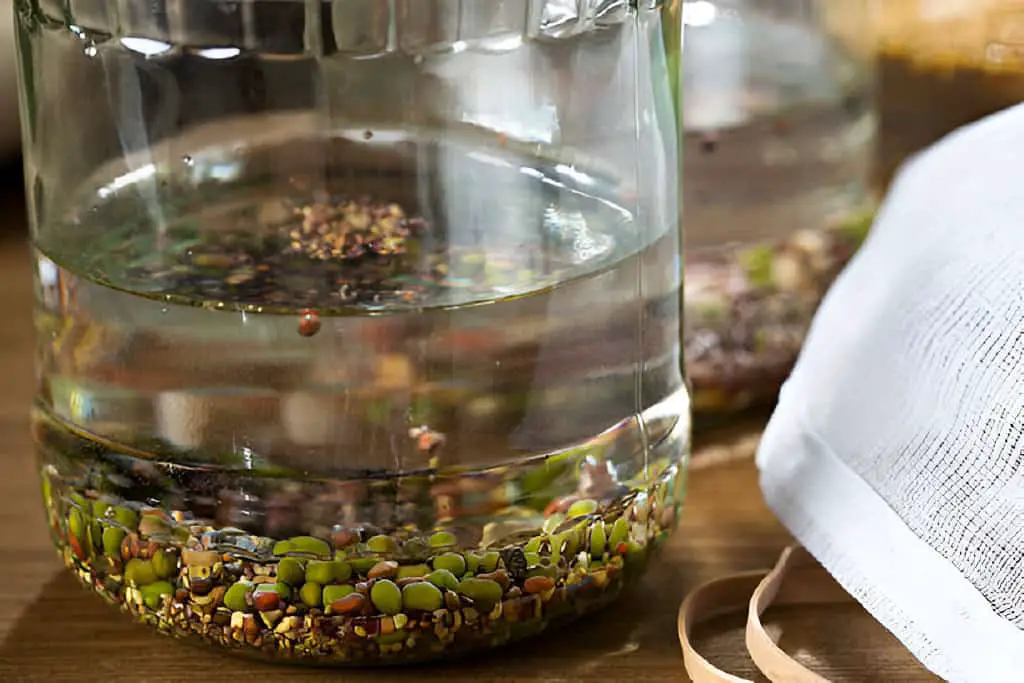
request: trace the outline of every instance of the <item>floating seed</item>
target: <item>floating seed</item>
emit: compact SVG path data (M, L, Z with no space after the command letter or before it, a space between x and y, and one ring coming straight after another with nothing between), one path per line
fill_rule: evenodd
M319 316L314 310L306 309L300 316L298 328L299 334L304 337L311 337L317 334L321 328L321 321Z

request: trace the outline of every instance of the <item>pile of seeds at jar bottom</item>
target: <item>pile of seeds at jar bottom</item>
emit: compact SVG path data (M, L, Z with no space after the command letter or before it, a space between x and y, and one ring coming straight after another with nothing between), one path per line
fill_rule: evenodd
M685 301L685 350L688 373L693 389L692 403L698 425L710 423L716 415L725 415L772 401L799 354L807 329L828 287L860 246L871 224L873 214L864 214L832 229L799 231L776 243L687 254Z
M679 507L679 470L670 466L648 491L635 490L609 503L573 496L556 499L549 504L542 530L504 546L469 550L459 549L455 535L442 529L423 536L368 535L360 529L335 528L330 539L302 536L277 540L230 528L217 529L156 508L94 496L92 492L61 483L45 471L43 480L51 530L63 559L85 585L143 622L164 632L270 658L344 664L367 664L426 660L498 645L537 633L556 621L575 617L614 598L674 526Z

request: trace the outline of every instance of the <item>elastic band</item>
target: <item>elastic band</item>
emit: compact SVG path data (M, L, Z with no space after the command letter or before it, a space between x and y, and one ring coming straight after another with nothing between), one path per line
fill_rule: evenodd
M734 676L715 667L694 649L691 642L692 628L697 624L723 614L747 611L746 646L755 665L772 683L828 683L826 679L811 671L784 652L764 629L760 616L772 605L840 604L854 601L835 581L801 546L790 546L784 551L773 569L738 573L704 583L689 594L681 606L678 617L678 629L685 667L694 683L753 683L746 679Z

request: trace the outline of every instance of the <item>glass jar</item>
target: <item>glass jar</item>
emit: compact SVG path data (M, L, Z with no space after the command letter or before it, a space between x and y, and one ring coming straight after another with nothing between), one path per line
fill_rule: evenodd
M771 403L797 355L812 315L830 282L855 251L870 225L874 207L871 173L877 123L871 17L866 0L691 0L682 5L686 28L684 94L684 204L686 215L685 353L698 429L741 410Z
M85 585L144 624L241 653L320 664L371 665L445 658L533 635L609 602L638 574L677 521L689 444L689 400L681 367L678 116L672 101L680 30L672 4L618 0L253 0L246 2L175 0L16 0L27 181L36 264L39 383L33 425L49 525L65 563Z

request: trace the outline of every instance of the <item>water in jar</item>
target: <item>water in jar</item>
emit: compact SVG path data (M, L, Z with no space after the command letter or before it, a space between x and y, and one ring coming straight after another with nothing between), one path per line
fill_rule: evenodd
M40 374L33 425L50 528L63 558L85 584L147 625L247 653L304 661L364 664L444 657L534 634L615 598L673 527L681 504L689 433L689 402L680 366L680 273L675 212L645 201L633 175L625 183L616 166L550 154L552 148L473 122L440 132L431 125L335 125L316 114L278 111L254 123L247 117L197 123L187 132L96 171L60 213L46 210L46 179L36 178L31 191L39 221L35 242ZM266 57L240 52L229 58L176 44L171 55L55 23L26 26L22 38L78 47L82 57L162 64L174 74L252 68ZM407 67L424 57L395 54L389 71L363 72L366 102L396 93L373 84L382 76L415 78ZM593 40L630 41L634 18Z
M771 401L800 349L809 322L828 285L859 246L871 222L874 206L870 182L877 120L870 62L843 38L843 34L867 35L866 4L858 0L774 0L767 2L693 0L682 4L686 27L684 95L684 202L687 224L685 331L688 374L694 388L694 410L704 424L715 416Z

